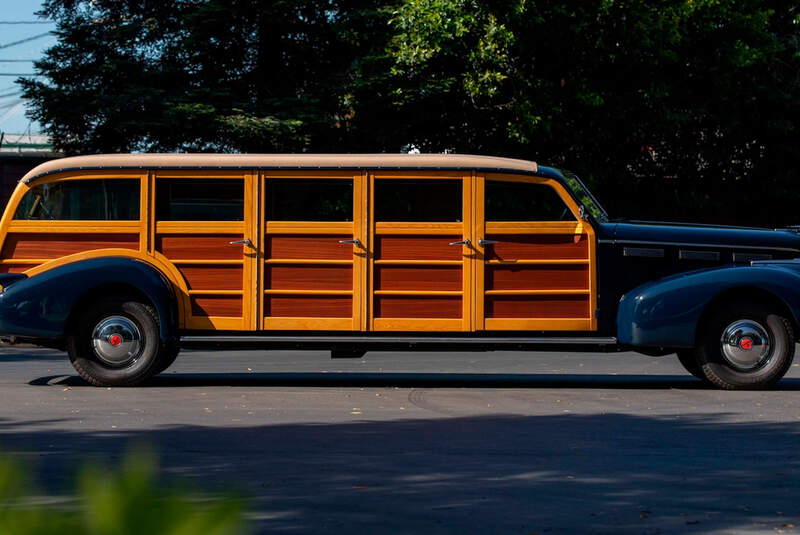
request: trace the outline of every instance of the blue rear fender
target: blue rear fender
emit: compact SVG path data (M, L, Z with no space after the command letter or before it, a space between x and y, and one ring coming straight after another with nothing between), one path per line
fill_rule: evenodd
M628 292L621 298L617 313L617 336L620 343L632 346L677 348L694 346L699 322L710 303L723 294L740 295L744 300L756 293L767 294L784 304L796 325L800 316L800 265L775 263L750 266L729 266L680 274L644 284Z
M158 314L162 343L170 343L177 335L177 313L176 300L171 284L159 270L143 261L127 257L104 257L78 261L60 266L31 277L14 280L0 292L0 335L36 339L60 339L64 337L74 313L80 313L89 300L118 295L137 295L146 298L153 306Z

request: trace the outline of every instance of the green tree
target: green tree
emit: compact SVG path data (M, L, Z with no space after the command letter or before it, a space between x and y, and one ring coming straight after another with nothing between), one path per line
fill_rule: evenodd
M394 36L390 47L395 103L409 113L411 142L431 152L444 149L512 155L570 168L587 178L614 211L640 216L704 218L763 223L800 222L791 209L800 197L795 187L800 171L797 124L800 117L800 16L794 3L782 1L669 0L591 1L549 0L504 2L487 0L405 0L392 17ZM441 113L414 114L409 111L419 107Z
M45 77L21 80L25 97L31 99L30 117L42 123L58 149L72 153L148 151L274 151L333 150L340 142L349 110L343 86L358 45L342 20L356 16L375 3L352 0L285 0L278 2L262 0L180 0L167 2L150 0L46 0L40 13L56 21L58 41L35 66Z

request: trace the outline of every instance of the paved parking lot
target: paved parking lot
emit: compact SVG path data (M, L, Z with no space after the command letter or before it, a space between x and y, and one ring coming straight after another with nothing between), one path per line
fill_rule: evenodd
M210 492L237 488L251 497L252 520L260 532L367 533L753 533L800 532L800 407L800 369L796 364L777 390L768 392L725 392L711 389L684 373L674 357L652 358L632 354L544 353L371 353L361 360L330 360L324 352L184 351L172 369L139 388L92 388L79 381L61 352L11 348L0 348L0 448L35 463L40 486L57 500L69 498L74 472L82 461L97 459L114 463L132 443L151 443L160 454L164 476Z

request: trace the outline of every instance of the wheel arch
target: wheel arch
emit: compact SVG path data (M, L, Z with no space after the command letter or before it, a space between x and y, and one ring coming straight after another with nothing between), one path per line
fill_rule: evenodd
M686 348L695 346L704 321L708 318L709 313L727 300L735 298L753 299L776 305L796 329L800 315L800 270L787 269L782 266L728 266L676 275L644 284L626 293L619 302L617 313L617 334L621 344L633 347L645 347Z
M156 310L160 325L164 320L158 310L157 304L152 297L131 283L121 282L106 282L89 288L76 298L67 317L65 324L65 334L74 330L78 319L82 313L90 303L109 297L128 298L138 301L150 306Z
M114 295L129 296L152 306L159 318L159 336L163 344L171 343L177 338L179 326L179 307L182 294L164 273L151 263L127 256L108 256L91 258L55 265L9 285L0 296L0 329L4 334L25 339L48 339L56 341L65 339L74 323L75 317L89 300Z
M787 301L774 292L758 285L752 284L746 284L729 287L719 292L706 304L699 317L695 327L694 339L696 343L701 334L703 329L716 310L726 303L748 301L775 307L775 310L790 321L794 330L798 332L798 318L796 313Z

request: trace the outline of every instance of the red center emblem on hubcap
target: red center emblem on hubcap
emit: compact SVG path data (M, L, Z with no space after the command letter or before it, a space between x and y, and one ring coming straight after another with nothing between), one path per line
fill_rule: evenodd
M116 334L113 334L109 339L109 343L113 346L118 346L122 343L122 339L120 335Z
M748 338L742 338L740 342L740 347L744 350L748 350L752 349L753 343L752 339Z

